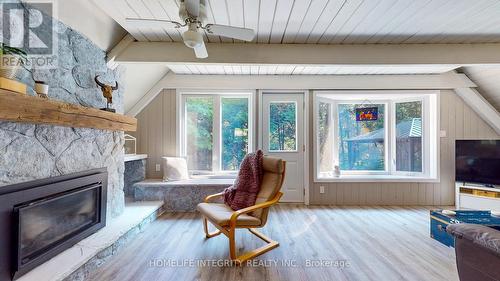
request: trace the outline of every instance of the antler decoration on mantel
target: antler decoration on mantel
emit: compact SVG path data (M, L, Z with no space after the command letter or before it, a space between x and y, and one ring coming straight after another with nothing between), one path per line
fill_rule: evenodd
M107 103L106 108L102 108L101 110L109 111L112 112L116 112L116 110L111 108L112 102L112 97L113 91L117 90L118 88L118 82L115 81L115 86L108 85L103 83L98 80L99 75L97 75L94 79L96 83L101 89L103 96L107 99Z

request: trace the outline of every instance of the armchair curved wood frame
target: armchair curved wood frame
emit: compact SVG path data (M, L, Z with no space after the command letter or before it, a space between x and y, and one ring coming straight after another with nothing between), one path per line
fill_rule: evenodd
M203 215L203 222L205 234L207 239L220 235L221 233L227 236L229 240L230 257L236 264L240 265L246 261L255 257L263 254L279 246L279 242L271 239L260 232L253 226L237 225L236 223L238 216L260 209L268 208L278 203L283 194L282 192L278 192L271 200L254 205L240 210L234 211L230 219L229 226L222 226L212 221L210 221L218 230L214 232L209 232L208 225L209 219ZM256 236L267 243L267 244L256 249L238 256L236 252L235 231L239 228L243 228L247 229ZM209 203L213 199L223 196L223 192L215 194L207 196L204 200L205 203ZM280 184L280 190L284 181L285 175L284 171ZM259 228L264 226L260 225Z
M279 243L266 236L254 228L255 226L236 225L236 221L238 216L260 209L266 208L278 203L283 194L282 192L278 192L275 197L271 200L233 212L233 213L230 219L229 226L221 226L214 222L210 221L218 230L214 232L209 232L208 227L208 221L207 217L203 217L203 221L206 238L211 238L220 235L221 233L227 236L229 240L230 252L230 259L239 264L241 264L247 260L248 260L265 253L279 246ZM266 245L241 255L237 256L236 252L235 235L235 231L239 228L245 228L258 237L267 243ZM205 198L205 203L208 203L211 199L223 196L223 193L219 193L210 195Z

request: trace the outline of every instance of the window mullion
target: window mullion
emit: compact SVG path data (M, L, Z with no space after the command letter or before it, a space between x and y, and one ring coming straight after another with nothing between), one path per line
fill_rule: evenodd
M396 153L397 133L396 124L395 120L396 120L395 114L396 114L395 106L395 102L391 101L388 104L388 108L387 125L389 132L388 139L387 137L388 143L388 155L387 159L388 163L388 174L395 174L395 166L396 158L395 160Z
M185 135L187 130L186 117L186 97L185 95L181 95L181 117L179 121L181 130L180 131L181 143L180 141L181 150L180 148L181 153L181 157L183 157L187 158L186 143L186 137Z
M334 166L333 164L334 171L336 165L340 166L339 145L339 134L338 136L339 130L339 124L338 107L338 103L334 101L331 105L330 109L331 113L331 118L333 129L332 128L333 134L333 154Z
M422 173L426 176L430 176L430 132L428 116L430 116L429 107L429 102L428 98L421 98L422 110L421 123L422 145Z
M222 113L221 103L222 95L213 95L214 100L214 104L213 131L213 143L212 166L213 172L217 172L221 171L221 150L222 152L221 143L221 111Z

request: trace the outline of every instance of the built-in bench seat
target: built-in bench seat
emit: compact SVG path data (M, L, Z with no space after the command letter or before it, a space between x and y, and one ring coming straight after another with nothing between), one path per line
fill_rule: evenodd
M223 191L224 189L233 184L234 179L226 178L197 178L199 179L194 179L164 182L160 179L149 179L133 184L134 194L135 201L156 201L161 200L165 203L164 208L166 211L177 212L195 212L197 204L202 202L206 196Z

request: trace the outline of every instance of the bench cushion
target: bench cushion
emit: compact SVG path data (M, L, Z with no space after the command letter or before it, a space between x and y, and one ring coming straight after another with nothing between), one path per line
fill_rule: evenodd
M189 177L186 159L177 157L162 157L164 168L163 166L164 174L163 179L164 181L187 180L189 179Z
M224 226L228 226L231 217L234 212L230 207L222 203L201 203L197 205L197 210L211 221L219 225ZM246 214L243 214L238 217L237 222L237 226L258 226L262 223L260 219Z

